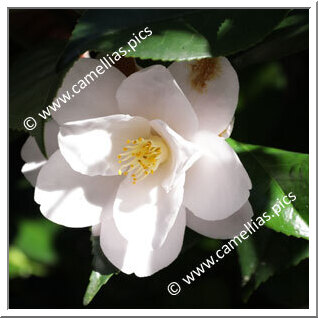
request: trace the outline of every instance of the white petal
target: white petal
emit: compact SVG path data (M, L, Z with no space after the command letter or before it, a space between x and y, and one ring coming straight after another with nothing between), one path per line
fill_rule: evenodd
M235 118L233 117L230 123L226 129L218 135L221 137L225 139L229 138L231 135L232 131L234 127Z
M92 58L90 56L90 52L88 51L85 52L79 57L84 58Z
M170 151L170 165L166 172L167 176L163 181L162 185L168 193L175 185L177 183L180 176L182 177L185 173L201 155L196 145L186 140L179 135L175 132L164 122L160 120L154 120L150 122L152 127L163 139L168 146Z
M75 96L65 103L60 100L60 107L56 112L52 111L53 118L61 125L66 122L86 119L106 116L118 113L118 108L115 96L116 91L121 82L126 78L119 70L114 67L112 67L108 70L104 68L105 72L102 74L98 74L95 69L102 64L99 60L86 58L80 58L67 73L63 81L63 85L57 92L56 98L61 97L68 91L70 95L74 95ZM78 86L73 87L78 93L74 93L72 89L74 84Z
M237 74L226 57L219 57L217 58L186 62L175 62L170 65L169 69L186 96L192 105L198 117L199 121L200 130L207 130L216 134L219 134L227 128L233 117L237 104L238 100L239 84Z
M229 217L225 219L217 221L210 221L204 220L195 216L191 211L187 211L187 226L193 230L201 234L211 238L218 239L227 239L232 238L237 235L243 230L247 231L243 225L250 221L253 215L253 211L251 206L248 200L241 208Z
M59 131L59 127L56 121L52 119L46 122L44 128L44 141L46 153L48 157L48 158L58 149L58 145L57 136Z
M92 225L91 231L93 236L100 236L101 228L101 223L98 224L93 226Z
M171 228L174 223L183 200L183 196L184 174L179 180L173 189L168 194L160 185L162 177L161 170L164 166L158 168L154 174L149 176L133 185L128 178L121 183L117 192L114 207L114 218L117 227L122 236L130 242L137 244L144 244L151 248L157 248L161 246L166 238Z
M35 191L35 201L40 205L40 210L45 217L54 222L69 227L82 227L95 225L100 223L100 217L103 207L113 201L118 185L121 180L120 176L114 177L104 177L100 176L94 177L85 176L74 171L64 159L59 150L57 150L43 167L40 172L37 181Z
M34 137L30 136L26 141L23 146L21 150L21 155L22 159L26 162L23 166L21 170L25 177L31 184L34 187L36 183L37 177L41 168L46 162L46 160L39 148Z
M23 166L21 171L34 188L38 174L41 168L47 161L40 150L34 137L30 136L26 141L23 146L21 150L21 155L22 159L26 162ZM46 151L48 158L58 148L57 141L57 134L59 128L57 124L54 120L50 120L44 124L44 143Z
M101 175L118 175L119 165L117 155L123 152L122 148L126 146L127 139L136 139L140 137L148 138L150 131L150 126L148 120L140 117L132 117L128 115L113 115L111 116L73 122L69 122L61 126L58 138L60 150L66 160L74 170L84 174L92 176Z
M191 137L197 130L198 126L198 120L196 115L193 110L191 105L178 86L168 70L164 66L156 65L144 69L131 75L126 79L122 83L118 89L116 96L118 101L120 112L144 117L150 120L156 119L160 119L165 122L179 134L187 138Z
M183 241L186 220L185 213L185 209L182 207L179 212L175 222L170 231L165 241L161 247L155 250L151 249L145 244L135 244L132 242L126 240L119 232L113 219L108 218L102 222L100 241L102 250L108 259L118 268L123 272L127 274L135 273L137 276L142 277L149 276L169 265L176 259L181 250Z
M240 209L247 200L249 196L249 190L251 187L251 182L248 175L238 157L234 151L223 138L207 133L201 133L196 135L195 140L201 147L202 153L204 150L204 155L188 170L185 185L184 204L197 216L203 219L210 220L220 220L228 217Z

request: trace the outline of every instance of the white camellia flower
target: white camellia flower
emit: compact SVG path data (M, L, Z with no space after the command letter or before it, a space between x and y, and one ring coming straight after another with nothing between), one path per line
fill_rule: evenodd
M27 140L22 150L22 157L26 162L22 171L35 188L35 200L44 216L55 223L70 227L82 227L93 226L93 235L100 235L100 244L105 255L118 269L128 274L134 273L141 277L150 275L167 266L177 258L182 246L185 227L212 238L227 239L239 234L244 224L251 219L253 212L248 200L251 182L237 155L225 140L231 132L238 98L239 85L236 72L225 57L188 62L175 62L168 68L156 65L140 70L127 77L114 67L108 70L77 96L52 115L54 119L45 124L45 144L49 160L44 159L32 136ZM57 95L71 89L72 85L99 66L99 61L92 59L79 59L69 71Z

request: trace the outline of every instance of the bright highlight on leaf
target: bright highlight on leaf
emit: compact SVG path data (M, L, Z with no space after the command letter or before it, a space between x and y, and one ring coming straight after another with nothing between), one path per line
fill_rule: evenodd
M86 306L90 303L102 286L106 284L108 281L113 275L113 274L106 275L102 275L98 272L92 271L92 272L89 279L89 283L83 299L83 305Z
M237 151L249 174L254 182L254 186L250 199L255 210L259 213L267 212L273 214L275 207L279 208L278 199L282 199L292 191L297 197L297 199L284 207L279 209L279 215L272 218L264 224L275 231L301 238L309 239L309 157L307 154L295 153L277 149L245 144L236 141L232 139L228 139L229 144Z

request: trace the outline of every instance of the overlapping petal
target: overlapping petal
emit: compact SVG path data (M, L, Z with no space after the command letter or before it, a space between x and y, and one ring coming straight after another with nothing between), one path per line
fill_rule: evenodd
M136 244L144 244L153 249L159 248L164 242L173 224L174 224L183 199L184 174L179 179L176 185L167 193L161 185L162 179L165 174L166 165L162 165L154 174L149 176L133 185L128 178L121 183L118 189L113 209L115 223L119 231L124 238L130 242Z
M97 224L93 226L92 225L91 231L93 236L100 236L101 228L101 223L99 223Z
M133 74L123 81L118 90L116 95L120 112L127 114L144 117L150 120L156 119L160 119L167 123L171 128L184 137L189 138L198 130L198 119L191 105L181 90L168 70L164 66L156 65L144 69Z
M123 148L126 144L127 139L136 139L140 137L147 138L150 132L150 125L147 119L139 117L132 117L128 115L113 115L105 117L67 123L61 126L58 138L60 150L66 160L74 170L84 174L92 176L101 175L105 176L110 175L118 175L118 171L119 167L117 155L123 152Z
M198 217L207 220L221 220L228 217L240 209L247 200L249 196L249 189L251 189L251 182L247 173L235 152L227 143L224 139L213 134L207 133L201 133L196 135L195 139L204 154L188 171L185 184L184 205Z
M201 155L199 150L194 143L190 142L186 140L181 136L175 132L164 122L160 120L152 120L150 123L155 132L161 136L169 148L170 157L169 168L167 168L162 185L167 192L171 190L179 180L179 177L183 177L185 173Z
M118 185L121 180L120 176L112 177L104 177L100 176L92 177L75 172L64 159L58 149L49 159L47 163L42 168L38 176L35 191L35 200L40 206L40 210L44 216L55 223L70 227L82 227L95 225L100 223L100 218L103 207L110 203L113 203L115 195Z
M169 69L184 93L192 105L199 119L200 130L206 130L218 135L224 131L228 126L232 119L238 102L239 84L237 75L227 58L223 57L209 59L205 59L194 61L175 62L170 65Z
M230 239L239 234L242 230L246 230L245 224L248 226L247 222L249 222L253 215L253 211L251 206L248 200L242 207L228 218L216 221L209 221L196 217L191 211L187 211L187 226L193 230L201 234L211 238L218 239Z
M26 162L23 166L21 171L32 186L35 186L37 177L40 170L42 166L46 163L46 159L39 148L35 139L32 135L26 141L21 150L21 155L22 159ZM57 124L54 120L50 120L44 124L44 143L47 155L49 157L58 149L57 138L58 130L59 128Z
M67 91L69 92L70 100L66 99L67 103L60 102L60 108L58 108L56 112L52 111L53 118L61 125L66 122L106 116L119 113L116 99L115 97L116 91L120 84L125 78L127 77L114 67L107 70L104 69L104 73L99 74L96 70L98 66L100 70L101 64L99 60L87 58L82 58L75 62L64 78L62 86L58 91L55 98L59 97L63 98L63 94L67 95Z
M221 137L225 139L229 138L231 135L232 131L234 127L235 118L233 117L230 123L226 129L218 135Z
M160 135L165 142L169 149L169 159L156 170L153 175L148 175L145 179L134 184L128 179L123 182L120 186L117 194L114 206L114 218L119 231L129 242L145 242L155 249L161 246L175 221L176 215L180 208L183 198L183 189L185 173L199 156L199 151L194 144L184 139L170 128L167 124L160 120L153 120L150 123L154 131Z
M102 250L108 259L118 268L123 272L127 274L135 273L137 276L142 277L149 276L169 265L176 259L181 250L183 241L186 221L186 216L184 207L183 206L177 214L177 217L164 242L160 248L155 249L149 248L148 242L138 242L126 240L117 229L116 224L113 218L106 218L102 223L100 241Z

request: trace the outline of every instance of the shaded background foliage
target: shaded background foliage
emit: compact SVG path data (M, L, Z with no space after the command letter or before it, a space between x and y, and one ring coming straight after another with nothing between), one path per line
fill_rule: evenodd
M10 10L9 54L10 72L10 92L19 86L11 72L17 63L26 62L32 51L49 43L55 48L68 42L59 61L57 72L65 72L74 55L74 46L79 54L86 49L109 53L114 47L123 45L123 39L140 28L135 26L136 18L143 19L141 24L159 20L163 14L166 19L173 18L172 22L154 25L155 35L165 35L164 40L171 44L176 34L162 30L163 26L179 32L195 28L206 45L201 57L214 53L209 49L218 34L225 34L219 48L224 49L238 73L240 84L240 96L232 138L245 143L273 147L295 152L309 153L308 46L308 10L276 11L273 18L276 28L271 34L265 27L263 40L244 46L232 54L227 45L226 38L234 20L239 28L242 17L238 12L231 13L214 10L199 11L195 10L151 10L147 12L122 10L112 12L113 20L107 21L97 19L93 11L86 13L82 10ZM223 242L205 238L189 231L185 238L189 245L171 266L148 278L141 279L121 273L112 277L106 286L101 289L87 308L308 308L308 259L300 256L308 249L306 240L288 236L263 227L249 243L241 246L189 286L185 286L180 294L174 297L169 295L165 288L172 281L178 281L216 250ZM20 171L23 163L20 157L20 150L28 135L23 131L19 131L15 122L17 105L16 99L10 105L10 126L9 139L9 188L10 198L9 203L10 219L9 227L10 251L9 261L10 269L10 308L83 308L82 300L92 268L92 249L89 229L70 229L53 224L42 217L36 204L33 200L33 189L24 178ZM116 28L121 40L114 36L107 44L96 36L96 41L85 42L76 27L77 21L93 21L107 30ZM141 65L154 64L152 60L146 59L155 45L155 39L141 49L138 61ZM241 283L245 268L242 259L257 267L246 284ZM221 23L221 33L206 32L211 14L217 26ZM168 54L164 60L174 59L173 54L185 54L189 51L180 51L176 49L155 54ZM265 245L252 258L253 246ZM258 9L252 23L256 23L263 14ZM120 30L123 20L132 31ZM253 172L253 162L246 167L249 173ZM48 104L44 102L39 104L41 109ZM265 264L265 273L258 265ZM188 49L195 49L195 45L190 45ZM33 65L24 65L26 70ZM242 43L237 38L237 46ZM246 158L242 153L243 164ZM286 255L292 256L286 261Z

